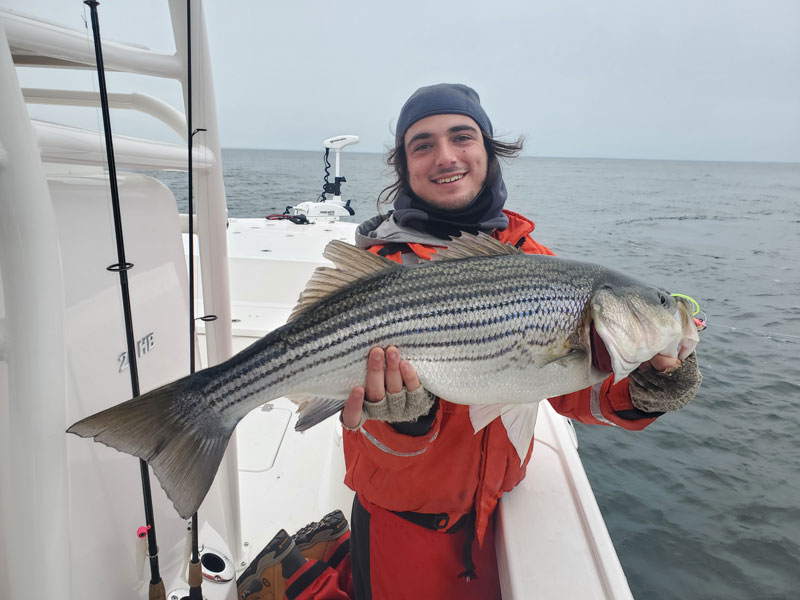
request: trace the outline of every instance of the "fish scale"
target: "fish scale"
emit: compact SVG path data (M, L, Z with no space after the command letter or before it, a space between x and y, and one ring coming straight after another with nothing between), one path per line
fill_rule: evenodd
M525 255L494 240L454 240L439 254L455 253L451 259L405 267L340 242L331 242L325 252L338 269L322 268L315 272L289 322L226 361L77 422L68 430L147 460L181 516L191 515L205 496L236 424L252 409L280 396L304 397L296 427L302 430L339 411L350 391L365 380L368 350L393 345L414 367L423 386L434 395L463 404L507 404L531 402L584 389L609 376L593 365L588 335L592 323L609 351L617 378L628 375L619 365L636 365L683 342L687 308L658 289L596 265L537 255Z

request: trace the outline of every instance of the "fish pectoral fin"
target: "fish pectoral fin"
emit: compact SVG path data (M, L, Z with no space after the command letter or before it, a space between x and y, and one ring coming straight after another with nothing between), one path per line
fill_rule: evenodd
M503 405L499 404L488 404L484 405L469 405L469 414L471 423L476 434L488 425L496 418L500 416Z
M500 417L509 439L516 451L521 464L527 455L533 436L538 413L539 400L526 403L475 405L470 405L469 409L470 421L476 434L497 418Z
M521 464L523 463L530 447L534 435L535 425L537 420L539 401L534 402L510 405L503 405L501 418L509 439L516 451Z
M391 268L403 268L395 262L338 240L333 240L326 246L323 256L334 263L336 268L326 267L318 267L309 280L296 305L289 316L288 321L292 321L302 314L311 306L341 289L369 275Z
M475 235L463 231L460 237L451 239L447 244L447 248L439 249L433 256L430 261L438 261L460 259L478 256L494 256L518 254L524 254L521 250L512 245L500 241L485 233L481 232Z
M343 398L326 398L305 394L292 394L285 396L298 406L298 420L295 426L295 430L301 432L306 430L323 421L333 415L338 413L343 409L345 401Z
M552 354L544 359L538 366L541 367L551 364L559 364L566 367L577 361L581 361L587 358L587 354L586 350L579 348L568 348L565 352L554 354Z

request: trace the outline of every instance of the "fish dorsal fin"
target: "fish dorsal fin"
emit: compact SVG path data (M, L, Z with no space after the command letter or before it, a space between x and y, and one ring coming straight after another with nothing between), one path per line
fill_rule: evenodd
M302 314L311 306L346 286L367 276L392 267L401 267L397 263L346 243L338 240L332 240L325 248L323 256L335 264L336 268L324 266L317 268L308 282L297 303L289 317L288 321L292 321Z
M339 240L332 240L327 245L322 255L335 264L337 269L354 275L359 279L366 276L386 269L390 267L397 267L398 263Z
M460 237L451 239L446 248L438 250L431 260L438 261L460 259L477 256L490 256L522 254L521 250L512 245L500 241L485 233L480 232L476 235L465 232L462 232Z

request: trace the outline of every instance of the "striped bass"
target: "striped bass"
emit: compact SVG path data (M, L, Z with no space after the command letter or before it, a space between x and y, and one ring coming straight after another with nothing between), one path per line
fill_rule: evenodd
M369 349L394 345L416 370L425 389L452 402L473 405L526 403L581 390L605 379L612 371L617 381L658 353L684 359L699 341L688 302L601 266L541 255L529 255L485 235L464 235L436 254L436 261L406 267L339 241L329 243L324 254L337 268L321 267L314 273L287 323L228 360L79 421L67 430L147 460L181 517L188 518L197 509L209 489L236 425L251 410L280 396L302 397L297 430L303 430L340 411L351 389L364 383Z

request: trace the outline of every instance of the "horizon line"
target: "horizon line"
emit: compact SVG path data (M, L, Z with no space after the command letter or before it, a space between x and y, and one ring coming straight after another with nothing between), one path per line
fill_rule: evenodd
M759 160L749 159L719 159L697 158L668 158L605 156L559 156L524 154L520 154L518 158L552 159L591 160L611 160L671 162L696 162L719 163L772 164L800 165L800 160L773 160L763 159ZM304 152L311 153L324 152L324 150L292 149L286 148L266 148L242 146L221 146L221 150L242 150L288 152ZM362 154L385 155L387 151L348 150L347 154Z

